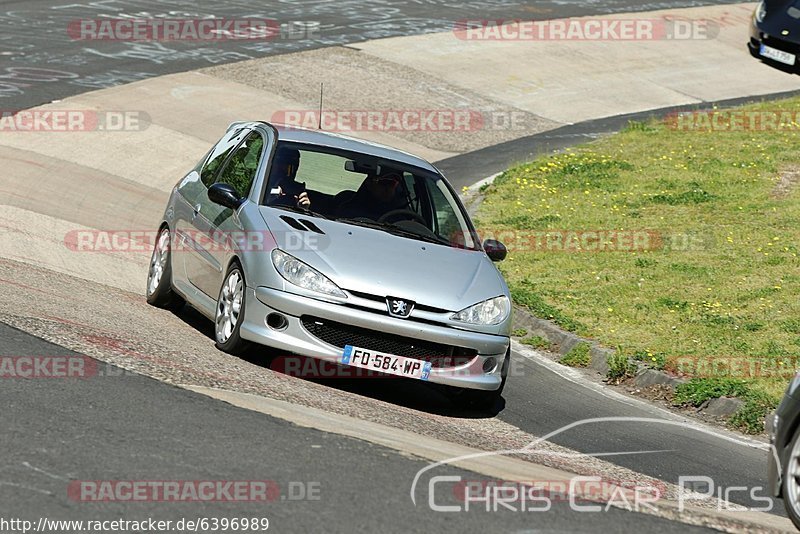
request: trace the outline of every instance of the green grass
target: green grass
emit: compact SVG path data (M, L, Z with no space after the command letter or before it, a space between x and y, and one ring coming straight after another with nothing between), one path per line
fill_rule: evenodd
M560 359L560 363L572 367L588 367L591 363L591 356L590 352L591 348L589 344L585 342L582 342L577 344L571 349Z
M551 350L551 343L543 337L539 336L532 336L521 340L521 343L531 346L538 349L547 350Z
M636 363L635 365L623 351L618 350L608 357L607 362L608 366L607 377L610 381L617 383L627 378L634 376L637 369Z
M585 326L563 314L558 308L547 303L545 299L540 295L536 293L532 289L534 285L530 280L524 279L514 285L510 290L513 300L517 303L529 309L536 316L541 318L550 319L563 328L579 333L584 333L586 330Z
M748 385L744 380L725 378L719 378L699 379L695 378L677 386L673 400L674 405L690 405L696 407L711 399L725 396L728 397L741 397L746 395L749 391Z
M624 354L660 368L683 356L700 359L719 357L775 359L800 357L800 224L800 183L779 194L775 188L785 170L800 167L800 130L733 132L677 131L655 121L630 124L624 131L599 141L507 169L489 189L477 217L484 235L504 233L510 256L500 266L516 302L539 317L549 319L563 328L594 339L609 347L624 346ZM746 431L758 431L757 414L776 404L785 390L786 376L745 379L746 393L738 395L752 404L751 412L731 420ZM579 240L569 241L569 233L585 231L639 232L646 236L638 250L582 250ZM750 106L754 110L795 110L800 108L800 97ZM547 232L559 231L563 240L544 246Z

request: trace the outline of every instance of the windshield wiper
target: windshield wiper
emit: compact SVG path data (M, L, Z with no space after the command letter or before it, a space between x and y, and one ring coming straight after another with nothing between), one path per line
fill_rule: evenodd
M387 231L393 234L405 237L415 238L419 240L437 244L446 245L450 244L449 240L438 236L419 233L414 231L399 227L395 225L388 226Z
M336 221L374 229L385 231L387 231L387 227L379 223L362 218L337 218Z
M359 218L341 218L336 220L338 221L374 229L383 231L398 236L411 238L422 241L438 244L449 245L449 241L442 238L419 233L399 227L393 224L383 224Z

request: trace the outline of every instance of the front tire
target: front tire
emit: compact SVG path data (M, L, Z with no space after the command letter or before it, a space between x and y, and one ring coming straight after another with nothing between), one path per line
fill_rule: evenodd
M171 282L172 278L171 269L171 236L169 227L164 226L159 233L152 254L148 271L146 298L149 304L160 308L176 310L182 307L186 302L172 290Z
M240 328L243 321L246 301L246 285L243 271L239 263L233 263L229 269L226 275L220 291L217 303L215 317L215 339L217 349L230 354L239 354L245 350L249 344L240 337Z
M800 529L800 427L795 433L792 442L789 455L782 471L782 492L785 509L791 520L798 529Z

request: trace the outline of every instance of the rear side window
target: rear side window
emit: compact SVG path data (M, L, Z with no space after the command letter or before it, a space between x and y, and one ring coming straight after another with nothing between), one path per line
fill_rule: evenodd
M215 182L228 184L234 187L240 197L246 197L249 193L256 175L263 151L264 143L263 137L258 132L252 132L247 137L243 143L238 147L228 161L224 169Z
M245 132L244 128L234 129L225 135L212 150L200 172L202 183L207 187L214 183L216 177L221 167L224 163L227 157L241 139Z

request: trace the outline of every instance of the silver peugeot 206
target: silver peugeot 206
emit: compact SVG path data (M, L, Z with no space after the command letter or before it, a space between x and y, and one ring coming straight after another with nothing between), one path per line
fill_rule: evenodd
M216 347L234 355L253 343L346 366L440 384L469 406L492 410L499 400L508 374L510 353L511 303L507 286L493 263L505 258L506 247L492 239L482 243L456 193L439 171L425 160L395 149L327 132L276 126L263 122L238 122L231 125L223 137L172 190L158 233L148 273L146 301L158 307L177 308L187 302L215 323Z

